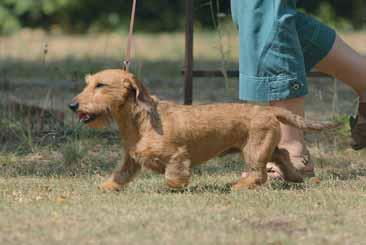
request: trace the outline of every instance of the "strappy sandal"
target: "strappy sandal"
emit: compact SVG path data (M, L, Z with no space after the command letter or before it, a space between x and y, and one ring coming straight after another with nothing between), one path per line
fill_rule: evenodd
M355 150L360 150L366 147L366 103L359 103L358 113L356 117L350 117L350 122L349 120L351 131L351 147Z
M292 157L290 160L289 154L281 154L281 155L277 157L277 161L280 161L285 162L294 166L297 171L303 176L301 177L306 177L310 178L315 176L314 171L314 164L311 158L310 154L308 150L306 150L301 157ZM267 170L268 176L272 179L277 179L286 180L286 179L285 175L281 169L276 163L277 162L271 162L267 163Z

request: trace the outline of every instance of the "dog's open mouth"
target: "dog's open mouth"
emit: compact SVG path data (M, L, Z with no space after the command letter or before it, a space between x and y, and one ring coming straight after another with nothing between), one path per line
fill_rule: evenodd
M97 115L93 114L82 113L78 113L79 121L85 123L89 123L93 121L97 118Z

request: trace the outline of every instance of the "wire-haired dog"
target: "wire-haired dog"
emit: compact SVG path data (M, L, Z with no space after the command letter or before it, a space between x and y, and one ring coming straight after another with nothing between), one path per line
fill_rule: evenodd
M242 156L249 168L249 172L245 178L241 178L233 188L252 188L267 181L266 163L270 161L275 161L284 173L286 180L297 182L302 181L302 176L295 170L293 166L285 161L281 161L280 152L277 148L281 135L280 122L305 130L319 130L336 127L334 123L323 123L306 121L302 118L285 110L273 107L244 104L229 103L187 106L160 100L150 94L140 81L132 74L122 70L105 70L86 77L86 88L70 103L70 108L78 114L80 120L91 127L99 128L108 126L110 121L114 120L118 124L120 135L124 140L124 146L125 157L122 167L117 171L104 183L100 187L106 190L119 190L127 184L139 171L143 167L165 174L167 185L173 188L180 188L185 187L189 184L191 173L191 168L225 152L230 149L236 149L240 151Z

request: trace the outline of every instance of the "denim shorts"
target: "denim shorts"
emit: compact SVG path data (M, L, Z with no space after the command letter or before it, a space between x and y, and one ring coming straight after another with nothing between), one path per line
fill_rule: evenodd
M296 0L231 0L231 6L233 21L237 25L239 32L240 52L239 71L240 69L239 98L243 100L257 102L265 102L282 100L306 96L308 92L307 73L327 55L335 42L336 34L334 30L323 24L313 18L298 11L296 7Z

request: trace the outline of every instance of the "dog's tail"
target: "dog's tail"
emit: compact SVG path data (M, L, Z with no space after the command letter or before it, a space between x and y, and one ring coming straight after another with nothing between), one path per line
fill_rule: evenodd
M305 120L304 118L293 113L287 110L280 108L274 108L274 113L276 117L281 123L292 126L305 131L319 131L329 129L333 129L337 128L341 126L341 123L333 122L328 121L324 122Z

